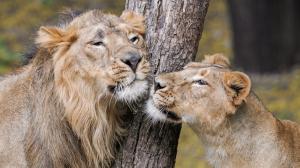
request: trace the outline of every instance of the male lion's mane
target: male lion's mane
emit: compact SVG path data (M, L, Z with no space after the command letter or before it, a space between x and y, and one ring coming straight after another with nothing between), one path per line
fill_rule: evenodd
M29 82L28 97L33 103L29 105L30 117L29 130L26 135L25 144L26 159L29 167L76 167L80 168L87 167L107 167L114 155L114 146L123 131L119 124L121 123L119 115L116 115L116 102L111 98L100 94L94 90L95 85L91 79L87 78L83 80L78 78L77 70L72 65L74 60L69 57L63 57L55 59L55 55L63 54L67 48L63 48L54 55L52 51L39 47L35 47L34 51L27 55L27 61L29 64L24 68L30 78ZM63 75L62 80L54 79L59 75ZM60 64L60 66L53 66L56 64Z
M75 18L83 13L83 11L79 10L67 9L63 11L62 11L59 16L58 23L59 21L58 25L62 26L67 25ZM33 44L25 52L22 56L22 65L26 65L30 63L37 54L39 50L39 47L37 45Z
M72 12L67 15L67 19L58 26L41 26L35 39L36 45L24 58L25 65L15 73L1 79L0 88L0 167L7 167L62 168L101 168L110 166L115 154L119 139L124 133L121 117L127 99L121 100L117 95L127 91L125 98L132 95L131 90L138 90L135 94L135 98L130 98L133 102L148 90L146 78L150 66L145 59L141 60L136 72L132 71L130 66L120 59L127 56L133 50L143 58L146 54L143 38L140 39L136 45L129 41L129 32L141 38L145 32L144 18L130 11L124 11L120 17L109 14L105 14L96 9L81 14ZM106 54L95 45L89 39L97 40L95 34L99 35L100 28L108 31L106 38L109 41ZM125 91L110 89L116 85L122 85L131 78L133 84L124 86ZM112 42L116 40L123 41L120 45ZM96 56L90 59L90 50ZM120 46L126 49L120 50ZM85 34L89 31L90 35ZM93 50L88 47L92 46Z
M88 81L81 81L77 80L78 83L69 82L67 87L61 88L57 86L54 81L54 69L50 53L40 48L34 57L33 62L29 69L29 73L32 78L29 90L30 98L35 103L31 105L31 118L29 131L26 136L26 145L27 159L31 165L38 167L95 167L100 163L106 167L108 163L106 161L113 157L113 148L114 144L109 144L117 141L117 137L121 134L122 130L119 125L119 120L114 108L109 105L109 103L113 105L116 103L103 101L97 97L92 88L93 84L88 83ZM73 73L70 69L67 76L71 78L75 78ZM40 153L47 150L47 153ZM88 162L93 160L93 164ZM85 165L86 161L90 165ZM66 165L59 165L63 163Z

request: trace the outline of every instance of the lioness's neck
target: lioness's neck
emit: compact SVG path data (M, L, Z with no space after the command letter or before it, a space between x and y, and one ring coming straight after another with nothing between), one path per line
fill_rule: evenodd
M261 149L264 148L265 152L276 152L274 148L276 131L274 124L277 121L258 99L254 93L250 93L245 102L236 112L234 115L228 117L225 122L213 130L205 130L198 124L190 125L202 140L206 149L206 156L210 164L214 165L214 167L251 167L251 161L257 161L258 154L261 154Z

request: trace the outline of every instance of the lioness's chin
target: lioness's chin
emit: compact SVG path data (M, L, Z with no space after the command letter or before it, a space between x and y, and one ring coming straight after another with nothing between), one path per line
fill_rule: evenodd
M148 89L149 85L147 80L137 80L128 85L116 90L115 94L117 98L118 99L122 101L130 102L135 101L142 97L148 93Z
M165 121L167 118L165 114L164 116L164 114L160 112L160 110L156 107L155 106L152 99L148 99L147 103L146 104L146 110L145 110L148 115L152 120L157 121Z
M173 112L158 109L154 104L153 100L152 99L148 99L146 106L146 112L150 118L154 121L166 121L174 123L181 123L182 119L177 115Z

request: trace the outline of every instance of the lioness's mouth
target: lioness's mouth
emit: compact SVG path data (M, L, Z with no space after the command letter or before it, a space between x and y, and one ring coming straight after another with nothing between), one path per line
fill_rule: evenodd
M180 121L181 119L181 117L180 117L174 112L166 110L162 110L161 112L165 115L166 115L167 118L175 121Z

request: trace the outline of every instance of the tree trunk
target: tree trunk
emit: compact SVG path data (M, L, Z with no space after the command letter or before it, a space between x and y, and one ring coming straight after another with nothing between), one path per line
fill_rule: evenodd
M228 0L229 8L233 31L233 40L235 56L235 64L247 71L254 72L259 72L263 73L268 72L278 72L288 70L290 70L295 64L300 63L300 56L299 21L300 13L299 0L274 0L271 2L267 0Z
M180 1L162 0L126 0L126 9L135 11L144 15L146 19L147 32L146 35L146 42L148 47L149 57L152 67L152 73L157 74L164 72L179 70L187 63L194 60L203 28L204 21L208 6L208 0L184 0ZM142 110L137 110L133 116L133 120L129 126L128 136L125 140L115 161L114 167L121 168L170 168L174 167L176 157L178 140L180 132L181 125L177 125L165 123L154 123L144 114Z

